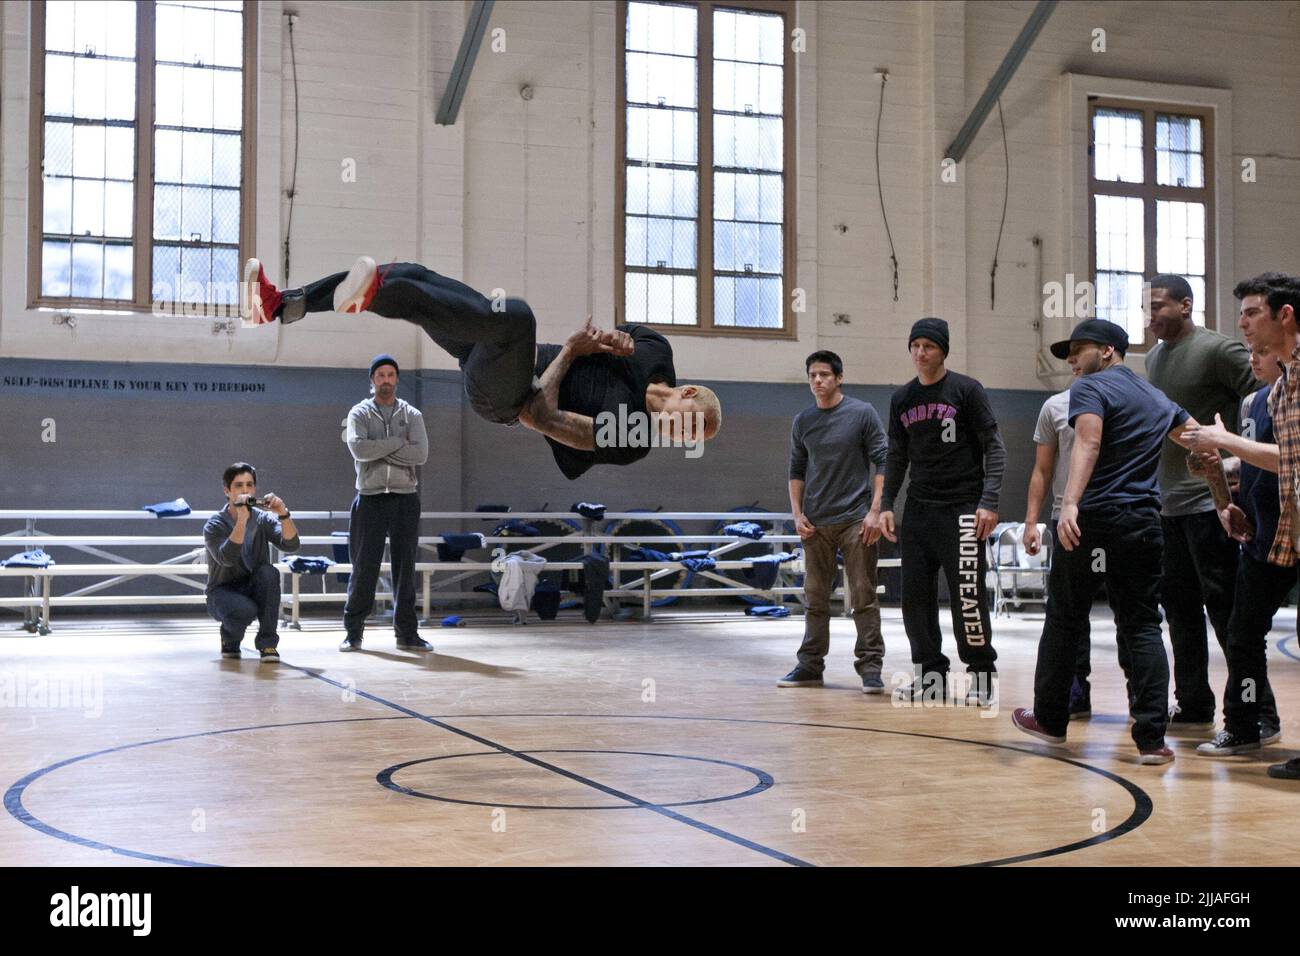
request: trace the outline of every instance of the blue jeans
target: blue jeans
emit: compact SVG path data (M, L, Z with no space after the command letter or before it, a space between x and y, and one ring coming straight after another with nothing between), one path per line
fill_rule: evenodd
M238 648L248 627L255 619L259 623L254 645L258 650L277 647L279 638L277 630L281 593L279 573L273 565L260 565L249 577L233 583L215 588L207 595L207 609L210 615L219 622L223 649L232 650Z
M1167 723L1169 668L1160 627L1159 594L1163 537L1160 517L1155 507L1126 510L1095 507L1079 517L1081 541L1071 552L1059 545L1053 553L1046 621L1039 646L1035 676L1034 714L1040 725L1051 734L1064 736L1068 723L1069 692L1076 671L1079 642L1087 639L1091 606L1104 581L1115 620L1119 660L1130 681L1133 738L1142 750L1163 747Z

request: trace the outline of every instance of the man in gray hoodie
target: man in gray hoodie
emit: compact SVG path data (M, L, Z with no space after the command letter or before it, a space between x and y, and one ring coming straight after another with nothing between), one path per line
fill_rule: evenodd
M423 652L432 651L432 645L418 637L415 607L415 568L420 510L417 470L428 458L428 439L421 412L395 395L400 370L394 357L381 353L369 365L373 397L356 404L349 413L345 440L355 463L357 495L352 505L349 532L349 544L352 567L344 613L346 636L339 651L360 650L365 621L372 609L386 537L390 544L393 592L395 596L394 626L397 648Z

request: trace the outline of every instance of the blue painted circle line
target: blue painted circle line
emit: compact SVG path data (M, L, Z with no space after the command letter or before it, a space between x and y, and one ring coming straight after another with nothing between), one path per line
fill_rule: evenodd
M386 788L405 795L448 803L509 809L550 810L627 810L644 808L632 803L571 805L514 804L497 801L479 801L454 798L424 792L403 786L392 779L395 775L408 767L446 760L487 756L508 756L498 751L480 751L472 753L454 754L413 760L386 768L377 775L377 781ZM723 766L746 772L756 778L756 782L746 790L720 796L687 801L655 803L655 806L672 808L724 802L755 795L771 788L775 784L772 776L762 770L735 762L712 758L677 754L616 750L551 749L522 751L516 753L532 755L545 754L618 755L663 758L692 761Z
M1285 656L1294 660L1300 661L1300 655L1288 648L1288 645L1297 643L1297 635L1290 635L1279 640L1277 647L1279 651Z
M1080 841L1016 856L978 862L967 866L999 866L1051 857L1113 840L1141 826L1153 813L1153 803L1149 795L1134 783L1110 771L1065 756L1017 746L932 734L849 725L759 719L676 715L546 713L442 714L443 719L502 719L506 718L656 720L757 725L852 731L935 740L1009 751L1061 762L1101 776L1119 785L1129 793L1134 802L1134 809L1127 818L1109 830ZM71 757L31 772L12 784L4 794L5 809L19 822L49 836L75 845L144 861L183 866L202 867L223 865L142 852L105 843L59 829L38 818L25 807L23 800L26 791L33 783L60 769L95 758L155 745L243 732L385 720L431 720L428 716L411 713L400 716L346 718L289 722L239 727L172 736L132 743ZM658 807L658 812L671 813L667 808Z

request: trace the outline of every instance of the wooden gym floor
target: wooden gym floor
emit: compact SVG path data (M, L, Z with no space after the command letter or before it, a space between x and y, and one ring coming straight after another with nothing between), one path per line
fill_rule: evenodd
M1127 728L1110 615L1100 608L1093 614L1094 718L1071 726L1069 749L1055 752L1012 729L1011 708L1030 705L1039 614L994 621L1002 680L996 717L972 708L901 708L861 694L851 664L852 622L836 617L825 689L778 689L773 682L790 668L802 631L802 619L758 620L727 614L662 614L652 624L572 621L511 628L494 615L464 629L424 629L438 651L426 657L394 651L391 629L370 628L364 654L338 654L339 627L323 618L282 633L283 665L260 665L249 646L242 661L221 661L215 623L198 619L62 619L48 637L28 637L6 619L0 642L0 778L7 812L0 816L0 865L942 865L992 863L1031 865L1275 865L1292 863L1300 785L1267 778L1265 765L1295 756L1300 745L1300 661L1292 610L1284 610L1269 641L1270 673L1283 714L1284 740L1258 757L1215 760L1194 756L1195 739L1170 739L1179 756L1172 766L1139 767ZM886 679L910 666L899 610L885 609ZM1225 671L1216 647L1210 679L1219 694Z

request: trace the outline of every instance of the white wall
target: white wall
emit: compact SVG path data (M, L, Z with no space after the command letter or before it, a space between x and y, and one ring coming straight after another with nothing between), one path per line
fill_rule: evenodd
M921 313L941 314L953 324L953 363L995 388L1042 388L1034 373L1036 274L1031 236L1041 236L1046 279L1062 277L1066 261L1062 73L1071 72L1232 90L1232 155L1258 159L1258 182L1236 185L1217 199L1231 206L1231 280L1271 268L1300 271L1294 224L1300 216L1300 79L1292 65L1300 39L1300 2L1060 4L1002 98L1011 153L1011 185L994 308L989 306L989 271L1003 198L1004 157L995 111L950 184L940 183L940 158L1029 13L1033 2L938 2L798 3L796 23L808 32L808 51L796 57L798 170L798 284L809 296L796 341L755 343L719 338L676 338L681 378L798 381L806 352L823 345L843 354L852 381L887 383L908 378L905 331ZM559 339L589 312L608 322L613 306L615 3L498 1L489 27L504 29L505 52L482 46L456 127L438 127L432 120L459 45L468 3L298 2L296 32L301 130L292 263L294 281L344 268L355 254L418 260L482 289L527 297L539 318L541 339ZM25 308L28 16L26 5L6 4L0 13L3 128L0 132L3 196L0 236L0 356L355 366L377 351L390 350L405 364L448 369L452 363L413 327L376 318L323 315L293 326L213 336L205 319L80 315L75 333ZM274 280L284 272L280 249L293 129L287 32L278 2L259 8L258 248ZM893 302L889 256L876 190L877 66L890 69L879 145L885 202L901 268L899 302ZM1107 30L1107 52L1091 53L1092 29ZM357 162L357 182L343 183L341 163Z

